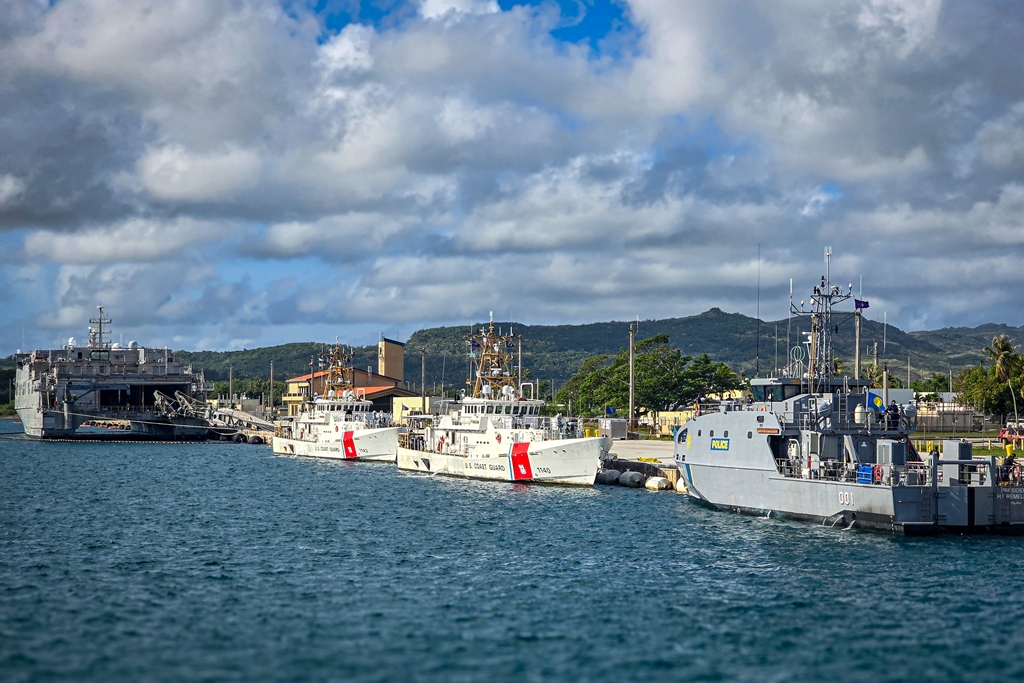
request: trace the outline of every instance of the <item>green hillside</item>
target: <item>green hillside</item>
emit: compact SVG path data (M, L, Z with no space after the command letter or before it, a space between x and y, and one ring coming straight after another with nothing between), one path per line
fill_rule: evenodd
M227 380L230 366L235 377L269 378L270 362L274 362L275 379L280 380L310 372L310 363L320 356L326 343L297 342L276 346L225 352L203 351L198 352L176 351L178 359L193 366L197 370L202 369L209 381ZM353 366L360 367L372 366L375 373L377 368L377 346L353 347Z
M727 313L716 308L690 317L639 321L637 340L667 333L671 343L692 357L705 353L747 375L754 375L758 354L761 375L770 373L776 361L776 334L778 330L778 362L785 363L787 320L761 322L759 351L756 319L739 314ZM955 372L984 358L982 351L996 335L1004 333L1024 346L1024 328L993 324L906 333L898 329L865 319L862 331L862 363L870 363L872 343L877 338L881 357L895 373L905 374L909 355L914 379L922 374ZM585 358L599 354L613 354L627 345L629 321L566 325L511 325L515 333L523 336L523 364L530 377L559 385L572 376ZM205 371L210 381L227 380L229 364L238 378L267 378L271 359L275 361L276 380L309 373L311 359L319 355L326 344L310 342L297 342L277 346L226 352L176 352L179 359ZM427 328L414 333L406 343L405 379L418 386L420 379L421 349L426 349L426 380L428 385L462 386L469 372L466 356L467 326ZM841 314L834 317L836 350L846 369L852 369L854 353L854 327L852 314ZM376 345L352 348L355 367L377 369ZM791 322L790 347L809 329L809 322L795 317ZM499 321L494 325L507 333L511 324ZM3 359L0 367L13 366L12 359Z
M811 328L808 320L798 319L761 322L759 346L756 319L714 308L696 316L639 322L637 340L664 334L687 355L694 356L705 353L747 375L753 375L758 366L762 375L770 373L776 363L776 330L778 330L778 363L785 364L787 323L791 324L790 347ZM887 363L894 372L905 372L909 353L913 376L935 372L945 373L951 363L953 370L976 363L981 357L981 349L1005 326L987 325L980 328L908 333L864 318L862 325L862 364L871 362L873 340L878 340L880 360ZM595 354L613 354L628 344L628 321L569 325L543 326L514 325L514 331L524 336L523 363L533 378L563 382L574 374L582 360ZM461 383L467 375L465 356L465 336L469 327L444 327L421 330L411 335L406 348L406 378L418 382L420 374L420 348L427 348L427 384L440 383L443 364L445 384ZM848 369L853 367L855 342L854 320L852 314L835 315L833 322L838 328L833 335L837 355ZM1021 333L1014 337L1024 342L1024 329L1004 328ZM507 332L510 323L502 322L494 324Z

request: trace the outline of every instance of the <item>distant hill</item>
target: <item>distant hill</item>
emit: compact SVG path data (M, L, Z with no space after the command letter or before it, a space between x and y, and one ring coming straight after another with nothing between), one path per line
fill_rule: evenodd
M776 362L776 347L779 365L785 365L787 325L790 330L790 348L811 328L808 320L798 318L761 322L758 336L758 321L754 318L714 308L704 313L689 317L640 321L636 338L640 340L660 334L668 334L671 343L692 357L704 353L750 376L758 369L762 375L771 372ZM1024 345L1024 329L991 324L975 328L950 328L943 330L909 333L865 319L862 323L862 364L871 363L873 342L877 339L880 359L895 372L905 373L909 354L913 379L920 374L943 373L977 363L983 356L982 350L996 334L1005 333ZM583 359L598 354L613 354L628 344L628 321L569 325L543 326L513 325L514 331L524 337L523 363L534 378L557 381L558 385L573 375ZM421 330L411 335L406 348L406 378L418 381L420 373L418 348L427 348L427 384L440 382L441 364L445 366L445 384L461 383L467 375L464 339L469 327L443 327ZM855 352L855 330L853 314L840 314L833 317L835 352L846 367L852 369ZM502 322L494 324L507 333L510 323Z
M1014 341L1015 347L1024 346L1024 327L1013 327L1002 324L986 324L975 328L953 327L930 331L911 332L910 336L926 342L935 347L942 349L942 353L947 355L954 368L958 366L973 365L984 359L983 348L990 346L993 338L1001 334L1005 334Z
M202 369L209 381L227 380L230 366L235 377L269 378L270 362L274 362L275 381L310 373L310 362L320 356L324 348L330 346L325 343L298 342L276 346L225 352L203 351L198 352L176 351L179 361L191 364L197 370ZM370 364L376 373L377 365L377 346L353 347L353 365L364 368Z
M715 309L691 317L639 321L637 340L667 333L671 343L692 357L704 353L750 376L759 368L762 375L772 372L776 359L776 331L779 364L785 364L787 324L790 328L790 348L809 330L809 321L798 319L760 322L760 336L756 318ZM877 338L880 357L893 371L905 376L908 354L915 379L920 374L955 372L984 358L982 350L997 334L1006 334L1019 345L1024 345L1024 328L989 323L975 328L959 327L909 333L865 319L862 330L862 363L870 363L872 342ZM567 325L524 325L498 321L494 324L506 334L510 327L523 338L523 365L532 378L560 384L573 375L584 358L599 354L613 354L628 344L628 321ZM224 352L176 352L179 359L205 371L211 381L227 379L230 364L236 377L267 378L271 359L275 364L275 380L309 373L311 359L318 355L326 344L311 342L299 342L270 347ZM405 380L418 385L420 378L421 349L425 349L426 378L428 385L461 386L468 375L465 339L469 326L427 328L414 333L406 343ZM853 368L855 327L851 313L834 317L836 353L846 368ZM353 348L353 366L378 368L376 345ZM0 367L13 366L12 358L2 360Z

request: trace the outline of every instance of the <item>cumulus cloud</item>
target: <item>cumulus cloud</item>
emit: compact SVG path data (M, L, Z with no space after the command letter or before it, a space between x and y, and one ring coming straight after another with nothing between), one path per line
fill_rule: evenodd
M200 221L189 218L180 218L166 221L132 218L111 226L97 227L71 234L43 230L30 232L24 239L24 255L30 259L45 260L62 264L100 264L114 262L144 262L175 257L184 249L203 245L243 231L241 227L222 221Z
M20 195L24 192L25 186L23 181L10 174L5 174L0 177L0 206L13 202Z
M260 155L251 150L229 148L220 152L204 153L189 152L180 146L175 145L147 150L139 160L137 166L142 186L156 199L186 201L230 200L243 190L252 188L259 178L261 167Z
M296 324L444 323L511 307L532 323L690 314L714 305L750 313L758 243L766 298L784 308L788 277L817 276L824 243L836 246L835 267L902 292L886 302L896 324L960 324L1014 320L1024 314L1020 301L990 293L980 272L1019 281L1007 264L1023 254L1020 169L1024 161L1024 66L1010 58L1024 23L1024 11L990 2L945 4L939 0L763 0L628 0L613 32L571 44L554 37L566 23L553 4L502 9L492 0L414 0L392 4L385 19L333 28L316 11L265 0L66 0L55 4L10 0L0 18L0 223L33 278L4 274L6 319L27 320L44 309L50 330L81 320L101 298L155 336L173 328L174 339L284 341ZM962 262L941 293L933 267L954 253Z
M969 155L978 157L984 164L1001 169L1020 167L1024 162L1024 101L1011 107L1009 111L984 123L975 135Z
M302 256L319 256L335 261L339 259L353 261L376 253L390 243L398 242L416 223L412 217L398 219L384 214L364 213L353 213L344 215L328 216L311 223L299 222L280 223L268 226L264 238L246 251L258 256L285 259Z
M420 13L425 19L434 19L454 14L489 14L499 12L500 8L495 0L421 0Z

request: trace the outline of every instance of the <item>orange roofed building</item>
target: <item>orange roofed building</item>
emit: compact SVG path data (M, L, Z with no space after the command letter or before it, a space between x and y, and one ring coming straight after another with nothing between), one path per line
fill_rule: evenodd
M392 398L397 397L409 397L418 395L404 388L404 344L381 337L378 346L378 372L373 374L369 369L353 368L353 382L356 394L372 401L376 410L390 412L392 408ZM313 394L325 395L326 370L293 378L286 380L286 391L282 399L287 408L287 415L294 416L301 412L303 404L308 402Z

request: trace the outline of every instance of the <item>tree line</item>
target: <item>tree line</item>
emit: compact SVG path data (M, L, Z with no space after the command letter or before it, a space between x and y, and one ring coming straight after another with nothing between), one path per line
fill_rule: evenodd
M953 389L960 394L962 401L978 411L990 415L1008 416L1016 413L1015 402L1024 409L1024 391L1024 357L1015 348L1012 340L1004 333L993 338L991 345L984 348L985 360L980 361L978 365L967 368L956 375L953 381ZM991 364L986 367L986 360Z
M705 353L694 358L684 355L679 349L669 344L669 335L660 334L634 344L634 405L638 416L691 407L699 397L717 395L744 387L747 382L726 364L714 361ZM629 350L623 347L616 355L602 354L585 359L576 374L567 381L557 393L557 402L568 405L571 401L573 412L584 416L604 414L606 406L621 411L628 409L629 397Z

